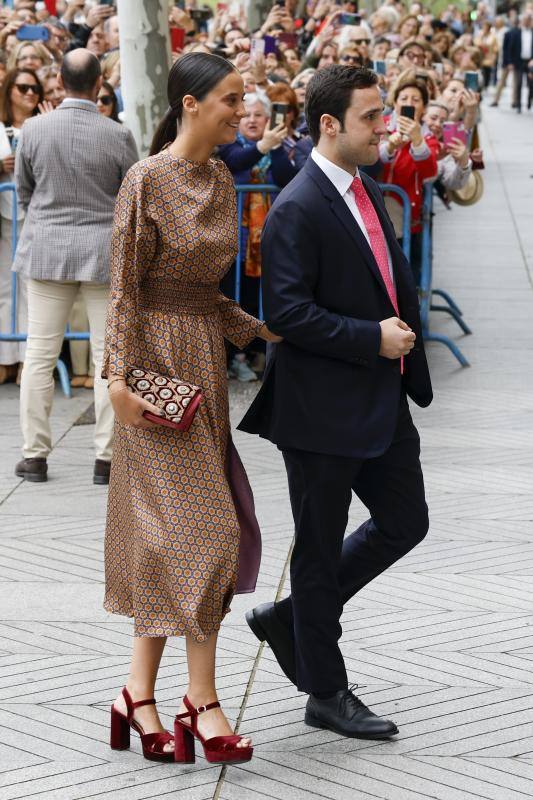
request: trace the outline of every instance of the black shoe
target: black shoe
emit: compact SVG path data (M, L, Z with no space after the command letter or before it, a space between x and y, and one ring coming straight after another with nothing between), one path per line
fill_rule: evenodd
M266 641L272 650L283 672L290 681L296 685L296 674L293 633L281 620L276 611L275 602L267 602L245 613L246 620L253 633L261 642Z
M99 485L109 485L111 462L102 460L97 458L94 465L93 483Z
M498 103L497 101L493 101L490 105L490 107L498 107Z
M19 477L21 477L30 482L47 482L47 463L46 458L25 458L15 466L15 474Z
M359 698L354 695L350 688L336 692L333 697L326 699L319 699L314 696L310 695L306 705L305 724L315 727L328 729L336 733L347 737L369 739L381 739L388 738L398 733L398 729L393 722L379 717L369 710Z

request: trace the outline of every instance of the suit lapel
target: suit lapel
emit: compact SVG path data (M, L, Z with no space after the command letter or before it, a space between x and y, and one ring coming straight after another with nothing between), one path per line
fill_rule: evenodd
M306 171L320 187L324 195L330 202L332 211L354 241L365 262L377 281L379 285L390 301L389 295L373 253L364 235L349 209L344 199L324 173L313 160L310 156L305 165ZM382 217L378 214L380 221Z

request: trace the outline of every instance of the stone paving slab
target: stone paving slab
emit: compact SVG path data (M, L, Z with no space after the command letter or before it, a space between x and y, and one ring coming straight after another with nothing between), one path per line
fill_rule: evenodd
M256 594L237 597L221 633L218 666L220 697L229 718L254 739L256 750L250 765L222 769L208 765L199 752L195 766L155 765L142 759L138 737L132 736L132 750L116 754L108 748L108 709L127 672L132 622L102 611L102 542L107 490L92 485L92 425L73 426L91 399L82 389L69 401L56 392L53 422L55 447L50 459L50 481L45 485L23 484L12 473L19 455L18 390L13 386L1 386L0 487L0 800L34 798L38 800L149 800L177 795L188 800L311 800L320 798L370 800L523 800L533 795L533 605L530 582L533 571L533 372L531 368L533 297L533 181L529 178L531 115L516 116L504 107L484 110L482 138L486 153L485 194L478 206L447 211L436 202L434 284L452 291L474 333L466 337L446 315L433 315L433 328L454 338L472 365L463 370L442 344L428 347L436 400L428 410L412 409L420 434L431 521L430 534L420 546L363 590L344 610L342 645L351 678L359 684L358 694L378 713L397 720L401 734L389 743L348 740L303 724L304 698L285 679L268 647L258 645L243 620L246 608L287 591L286 570L292 530L285 474L280 454L266 442L237 433L235 438L253 486L264 539L264 555ZM165 651L157 695L163 719L168 726L187 681L183 640L171 639ZM231 385L233 422L237 422L257 387ZM350 513L350 530L365 518L365 509L354 499Z

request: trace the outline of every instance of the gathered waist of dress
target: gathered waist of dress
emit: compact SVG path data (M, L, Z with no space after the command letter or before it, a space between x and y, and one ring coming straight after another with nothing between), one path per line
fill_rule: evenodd
M151 280L144 283L140 286L139 303L141 308L169 313L182 313L195 315L213 314L217 309L217 300L219 292L218 284L189 284L167 279L155 280Z

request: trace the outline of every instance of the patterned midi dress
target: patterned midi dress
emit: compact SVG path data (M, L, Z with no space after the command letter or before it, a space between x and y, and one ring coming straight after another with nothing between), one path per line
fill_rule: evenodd
M139 367L194 383L202 388L203 399L190 429L185 433L159 426L144 430L115 423L115 439L109 491L105 547L106 588L104 606L107 611L134 617L136 636L188 635L201 642L218 629L235 591L254 591L260 556L260 537L246 474L231 442L224 337L242 350L257 334L262 324L217 290L220 281L236 257L238 237L235 189L228 168L218 160L201 163L178 158L166 150L134 165L125 178L117 200L111 250L111 297L107 322L103 375L124 375L127 370Z

